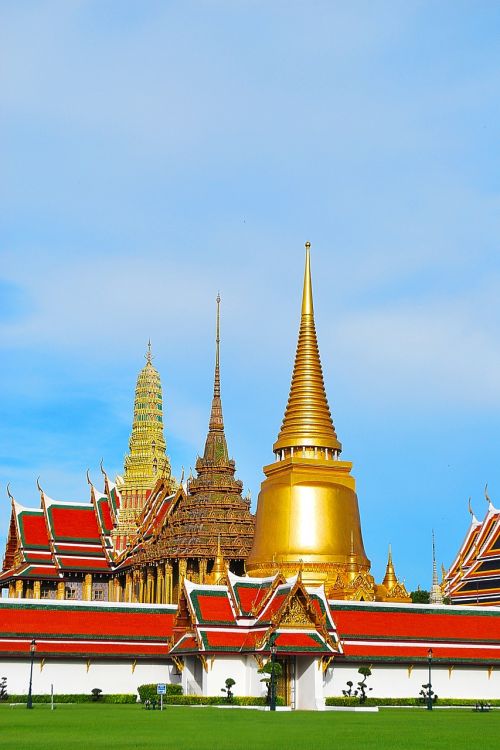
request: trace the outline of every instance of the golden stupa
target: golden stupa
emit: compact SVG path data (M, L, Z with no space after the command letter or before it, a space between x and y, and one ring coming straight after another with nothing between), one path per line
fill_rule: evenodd
M246 565L247 574L256 577L271 575L279 570L287 577L301 570L304 582L311 584L324 584L329 596L339 599L372 600L379 597L363 543L355 480L351 473L352 464L339 458L342 448L335 431L326 395L315 327L310 264L310 243L306 243L306 257L299 336L288 402L280 432L273 448L277 461L263 468L266 478L262 484L258 500L254 541ZM384 599L390 598L390 589L379 590Z

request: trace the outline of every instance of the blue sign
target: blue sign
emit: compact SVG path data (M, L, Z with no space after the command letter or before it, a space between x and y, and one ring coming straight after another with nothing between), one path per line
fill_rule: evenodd
M164 683L158 683L157 686L157 694L160 695L166 695L167 691L167 685Z

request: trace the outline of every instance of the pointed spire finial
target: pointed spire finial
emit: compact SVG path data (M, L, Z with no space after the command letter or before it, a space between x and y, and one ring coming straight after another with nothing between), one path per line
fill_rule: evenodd
M398 582L393 563L392 554L392 547L389 543L388 550L388 557L385 576L382 582L386 587L389 592Z
M221 300L219 292L216 299L216 350L215 361L214 384L213 396L209 424L209 434L214 431L223 432L224 426L222 411L221 398L220 369L220 304Z
M309 447L332 450L339 454L342 448L335 431L326 395L315 327L310 261L310 243L306 242L306 251L300 327L289 397L281 429L277 440L273 446L273 450L277 455L280 449Z
M437 567L436 563L435 544L435 537L434 530L432 530L432 546L433 568L433 585L438 583Z
M151 341L149 338L148 343L148 349L146 354L145 357L148 364L151 364L153 356L152 357L151 346Z
M434 530L432 530L432 545L433 567L432 583L429 600L431 604L443 604L443 594L438 579L436 559L435 548L435 537Z
M217 306L216 319L216 359L215 366L214 389L214 397L220 397L220 304L221 300L219 292L216 299Z
M309 241L305 243L306 254L304 278L302 304L302 315L314 315L312 285L310 265L310 250L311 244Z

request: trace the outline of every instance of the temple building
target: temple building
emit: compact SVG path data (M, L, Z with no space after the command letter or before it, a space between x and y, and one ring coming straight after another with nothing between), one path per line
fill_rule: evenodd
M265 700L262 672L270 658L279 662L281 669L276 693L288 708L324 710L327 697L338 697L357 679L360 666L370 665L372 697L417 697L427 682L432 659L432 685L440 697L490 699L498 696L500 673L500 607L483 605L499 604L500 512L490 503L482 524L475 517L446 579L446 595L461 607L442 605L433 545L433 601L429 604L411 604L404 583L397 578L390 548L383 582L376 584L364 547L352 463L340 459L342 447L335 430L326 395L315 329L309 247L307 243L299 336L290 392L281 429L273 448L276 460L266 468L254 518L227 446L221 400L220 355L220 298L217 302L213 396L204 451L196 460L194 476L174 482L163 436L161 385L149 351L137 384L131 440L123 477L112 483L103 470L104 490L99 492L87 475L90 491L89 503L61 502L50 499L39 484L40 509L22 507L9 492L12 508L0 587L8 588L9 598L0 599L0 674L7 676L9 692L22 694L30 656L40 664L34 672L34 692L47 693L56 684L58 693L88 692L98 684L106 693L134 691L143 683L164 682L180 684L186 694L218 697L228 675L235 679L234 694Z
M196 474L178 484L172 476L163 430L162 388L159 374L153 366L150 343L146 356L146 364L139 374L135 393L134 414L129 454L125 458L124 475L112 483L101 466L105 489L99 492L87 474L91 497L87 503L57 502L49 498L39 485L41 509L24 508L10 494L12 510L0 587L9 587L9 597L142 602L177 603L184 578L203 583L225 580L228 567L233 573L243 574L254 533L254 518L250 510L250 497L242 497L243 485L235 476L235 461L229 457L222 411L220 365L220 297L217 301L215 369L212 402L204 453L195 463Z
M445 577L445 594L452 604L477 605L500 605L500 510L495 508L485 487L485 495L488 505L487 511L483 520L479 521L474 514L469 499L469 511L471 518L471 522L463 542Z

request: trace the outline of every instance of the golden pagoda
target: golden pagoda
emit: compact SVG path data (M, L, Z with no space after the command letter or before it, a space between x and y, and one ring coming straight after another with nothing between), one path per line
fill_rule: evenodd
M328 595L338 599L374 600L376 596L376 586L370 571L370 562L364 550L355 481L351 473L352 463L339 460L342 448L334 427L326 395L315 327L310 264L310 243L306 243L306 256L299 335L289 397L281 429L273 448L277 460L263 469L266 477L262 484L258 500L254 542L246 564L248 575L257 577L271 575L279 570L286 576L295 575L300 569L305 583L316 585L324 584Z
M161 380L158 372L152 364L151 342L149 340L145 365L138 376L135 394L132 431L129 443L129 454L125 457L124 476L117 479L117 485L122 501L118 524L112 533L117 551L124 549L129 539L136 533L137 526L136 522L149 496L159 477L164 477L173 490L177 484L171 475L170 461L166 453L166 445L163 429L163 413Z

